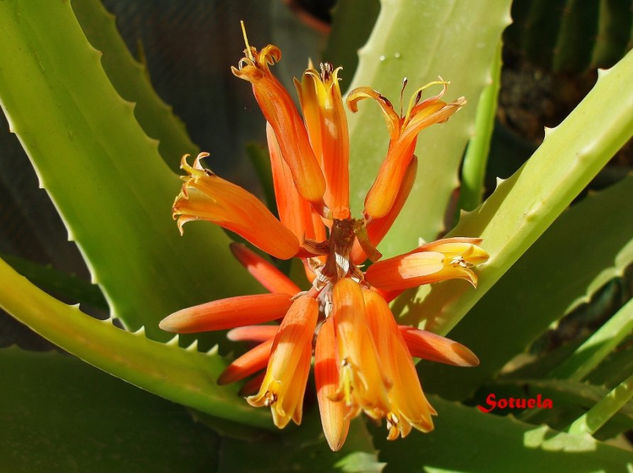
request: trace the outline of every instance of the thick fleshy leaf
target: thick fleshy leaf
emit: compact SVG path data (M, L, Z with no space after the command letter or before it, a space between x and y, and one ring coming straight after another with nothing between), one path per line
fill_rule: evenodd
M153 396L99 371L74 358L56 352L33 353L12 348L0 350L0 382L2 386L2 402L0 408L0 470L18 473L44 471L52 473L66 473L71 471L188 472L211 471L217 460L218 437L194 421L184 408Z
M406 318L412 322L420 321L424 314L433 314L426 327L444 334L452 328L542 234L619 149L633 134L633 89L627 86L633 81L633 52L630 53L609 71L602 71L596 85L576 108L558 127L547 131L544 142L533 155L511 178L502 182L481 207L463 216L451 235L478 237L483 239L482 247L491 255L489 261L478 270L479 284L476 291L451 281L433 287L427 297ZM582 230L563 236L570 239L573 234L587 243L584 233L592 228L585 219ZM577 252L574 257L581 261L603 243L595 243L589 251ZM552 279L539 276L544 282ZM559 269L560 263L553 266Z
M219 228L209 225L197 228L181 239L170 216L171 203L179 188L178 178L166 166L159 155L156 142L147 137L133 115L134 106L120 98L109 81L100 63L100 55L86 40L68 2L50 2L37 0L25 3L13 1L0 3L0 27L3 32L0 54L5 59L0 72L0 101L10 123L12 131L17 134L37 170L41 183L48 191L66 223L70 237L76 241L88 263L95 281L101 286L115 316L120 317L131 330L145 324L148 335L155 338L167 338L157 327L158 320L177 309L214 298L248 291L255 286L226 249L228 239Z
M148 136L159 141L158 149L164 160L173 170L177 171L180 157L185 154L197 154L199 150L188 136L183 122L172 113L172 109L155 92L150 82L148 72L144 65L133 58L116 28L114 16L107 12L101 3L88 0L72 0L72 8L90 44L103 53L101 63L112 84L123 99L135 103L134 115Z
M420 471L443 471L477 473L507 473L509 466L508 459L514 467L524 472L556 471L562 473L583 471L624 473L633 467L633 452L600 443L589 436L578 436L556 432L544 426L535 426L519 422L511 416L504 417L482 413L478 409L448 402L432 396L431 401L439 412L434 433L424 435L414 433L404 440L389 442L382 440L382 431L377 431L374 437L380 452L379 459L388 463L385 473Z
M630 217L633 212L633 177L628 177L621 182L602 192L590 195L563 214L492 289L451 332L450 337L464 344L481 356L481 366L467 370L452 370L436 365L424 366L425 388L454 399L465 397L486 379L492 376L517 354L521 353L541 334L548 330L551 324L582 303L588 301L595 292L607 282L618 275L633 261L633 221ZM547 278L542 272L548 263ZM507 335L510 326L512 330L512 336Z
M41 335L65 350L91 364L130 383L170 400L192 407L221 418L261 427L270 427L271 423L266 412L262 410L254 411L237 395L237 386L219 387L216 381L226 365L215 349L205 354L198 352L196 342L187 349L179 348L177 337L167 344L147 339L142 329L132 334L114 326L111 320L100 321L82 313L77 307L64 304L43 292L14 271L4 262L0 260L0 307Z

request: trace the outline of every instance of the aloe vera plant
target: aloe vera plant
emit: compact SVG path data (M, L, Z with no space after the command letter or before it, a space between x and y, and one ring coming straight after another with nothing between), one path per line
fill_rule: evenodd
M163 317L194 304L263 291L232 255L228 244L237 237L207 223L191 223L182 237L170 213L181 183L174 165L181 155L199 151L180 121L153 89L145 65L131 56L110 15L99 2L80 0L65 2L6 0L0 3L0 103L7 119L90 271L93 284L9 254L0 261L0 308L74 357L55 352L38 355L17 347L1 348L0 464L6 471L85 471L358 471L626 471L633 467L633 454L624 434L633 428L630 333L633 321L627 272L633 260L632 177L627 177L570 205L633 134L633 55L623 46L630 33L630 12L621 19L617 2L600 1L597 18L583 2L566 2L560 16L543 17L544 2L494 0L477 2L381 1L378 17L376 1L339 2L324 57L341 59L350 88L370 86L404 109L419 87L440 77L448 81L448 103L467 104L448 121L422 132L416 145L417 175L405 207L378 249L386 259L441 235L476 238L490 258L477 269L478 288L456 279L405 291L390 304L400 323L446 335L474 350L481 364L468 370L418 362L417 371L438 415L432 432L413 431L406 439L387 441L383 430L359 417L350 424L345 446L332 453L320 429L314 396L306 395L303 424L277 433L267 410L250 408L235 385L221 386L216 381L242 348L225 341L221 334L171 337L158 326ZM593 65L615 64L600 73L594 87L560 124L547 130L542 144L517 171L486 193L484 176L496 173L487 156L495 150L494 127L502 76L502 38L512 11L519 22L510 29L511 42L523 44L529 58L550 53L537 45L556 37L553 56L544 62L556 70L583 70ZM356 113L348 112L350 147L350 207L357 216L387 149L388 137L380 111L364 102ZM540 344L555 326L588 316L575 336L545 350ZM269 206L275 211L269 174L258 146L251 144ZM277 265L304 289L310 288L300 266ZM586 23L604 33L594 44L575 40ZM600 305L608 284L620 287L607 310ZM109 312L106 321L87 315L84 304ZM303 39L313 44L323 33L308 32ZM540 39L534 32L534 24L548 25ZM256 8L278 11L279 6L267 3ZM380 261L365 273L370 281ZM352 56L361 41L357 64Z

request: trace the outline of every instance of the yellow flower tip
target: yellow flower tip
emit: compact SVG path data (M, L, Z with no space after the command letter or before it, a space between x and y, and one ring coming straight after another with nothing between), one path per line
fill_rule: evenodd
M408 253L377 262L368 269L365 275L368 282L374 286L384 291L395 291L450 279L464 279L476 288L479 278L472 268L486 261L490 255L477 245L481 239L459 237L440 240L423 245Z

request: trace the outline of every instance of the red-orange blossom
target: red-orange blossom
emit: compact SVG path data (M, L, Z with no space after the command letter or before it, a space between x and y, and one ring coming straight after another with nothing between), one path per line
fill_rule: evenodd
M488 255L479 246L481 239L451 238L425 244L406 254L382 261L376 248L403 207L416 176L417 160L413 153L419 131L432 124L444 122L466 102L463 98L447 103L441 100L447 84L440 80L441 93L422 101L422 87L414 96L404 116L397 115L388 99L368 87L352 90L346 99L351 111L356 111L358 101L369 97L377 101L385 115L391 138L387 155L367 195L362 219L353 219L350 214L348 168L349 146L346 116L337 77L339 70L322 63L319 72L310 65L300 81L296 80L303 117L299 113L287 91L268 69L282 57L279 49L271 44L259 51L247 44L246 53L232 73L249 82L265 118L278 215L274 216L254 195L203 168L200 154L190 166L185 155L181 166L188 174L172 208L179 227L190 220L208 220L227 228L276 258L300 257L312 286L304 292L266 260L242 244L231 244L232 253L270 293L222 299L179 311L161 321L163 330L184 333L232 328L229 339L259 342L254 348L234 361L219 378L220 383L234 382L254 375L243 389L251 406L270 406L275 424L282 429L291 420L301 423L304 394L313 357L317 397L325 436L332 450L338 450L344 443L351 419L362 411L375 420L386 418L389 439L406 436L413 427L426 433L434 428L431 416L437 414L424 395L411 357L418 357L461 366L476 366L478 357L459 343L416 328L397 325L387 303L406 288L459 277L475 285L477 278L471 267L486 261ZM280 325L251 325L280 319ZM365 272L362 263L373 262Z

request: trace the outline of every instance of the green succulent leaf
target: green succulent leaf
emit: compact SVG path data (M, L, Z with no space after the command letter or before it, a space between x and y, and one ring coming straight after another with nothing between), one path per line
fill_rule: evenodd
M575 435L581 435L586 433L593 434L606 423L606 422L620 411L633 396L633 375L631 375L606 395L601 401L597 403L588 411L573 422L569 427L568 431Z
M490 378L515 356L523 351L555 322L581 303L589 300L592 294L611 279L620 274L633 260L633 219L629 218L633 211L633 177L627 177L619 183L601 192L588 195L585 199L566 211L473 308L451 333L451 337L469 347L480 356L481 366L466 370L430 364L422 368L426 387L453 399L463 399L473 392L484 380ZM466 298L480 292L480 288L462 296ZM547 277L542 273L547 266Z
M179 348L177 336L170 343L162 343L148 339L142 330L132 333L113 326L112 319L101 321L82 313L77 307L64 304L39 289L0 260L0 307L44 337L70 353L103 370L132 384L165 398L221 418L261 427L272 427L267 411L251 409L237 394L237 385L218 387L216 380L226 365L215 349L205 353L198 352L196 341L187 349Z
M595 369L587 376L587 381L599 385L603 385L609 387L614 387L626 377L626 374L633 372L633 347L625 342L623 346L613 352Z
M380 13L369 41L359 52L359 64L350 88L369 85L391 100L397 109L403 78L408 77L409 93L440 76L451 82L446 98L451 100L464 95L469 103L445 124L435 125L421 133L415 152L419 159L418 175L406 205L379 249L386 256L408 251L417 244L418 238L433 239L444 227L444 218L451 195L458 185L457 176L465 145L470 137L481 92L491 80L490 69L503 29L510 23L509 10L510 1L484 2L466 2L452 1L442 2L406 0L400 1L382 0ZM350 198L356 214L361 209L363 200L387 151L388 138L382 115L374 104L361 102L358 112L349 117L351 148L350 175ZM403 107L409 102L406 94Z
M326 47L323 53L323 59L337 67L341 66L344 70L340 76L340 85L342 91L347 89L353 77L359 62L358 51L366 42L374 26L380 10L380 0L338 0L332 11L332 26Z
M165 103L154 91L145 65L133 58L116 28L114 16L107 12L100 2L85 0L72 0L71 5L84 33L90 44L102 53L101 63L114 88L124 100L135 103L134 115L147 135L159 142L158 149L165 162L174 170L178 169L180 158L183 154L197 154L199 148L189 139L183 122L173 114L172 108Z
M584 382L562 379L512 379L510 380L501 380L485 384L475 397L475 402L485 406L485 398L490 393L495 393L497 399L510 397L519 398L535 398L539 395L552 400L553 409L526 409L516 415L522 421L534 424L541 424L545 423L553 428L561 430L566 428L571 422L606 396L610 392L608 388L592 385ZM633 428L633 404L629 403L624 406L613 419L624 429Z
M119 318L132 330L145 325L148 336L158 339L168 338L157 327L158 320L177 309L215 298L255 290L255 285L227 251L228 238L214 225L192 224L182 239L170 217L171 204L179 188L178 178L167 167L160 156L156 141L147 137L135 119L134 105L120 98L112 86L100 62L101 54L88 43L68 2L51 2L43 0L24 2L11 0L0 3L0 26L3 32L0 54L4 59L0 69L0 102L10 122L12 131L17 134L35 167L42 185L49 193L67 226L71 238L76 241L88 264L95 282L100 285L114 315Z
M0 350L0 382L2 386L2 400L0 407L0 470L15 473L88 471L97 472L115 471L136 472L187 472L212 471L217 459L218 438L204 427L195 424L184 408L153 396L94 369L76 359L56 352L42 353L25 352L15 348Z
M554 378L562 378L578 380L582 379L589 373L627 336L633 331L633 298L615 314L601 327L594 333L568 358L551 372L550 376Z
M0 258L2 258L18 272L23 275L34 284L46 291L54 294L62 299L88 305L98 309L107 310L107 303L98 287L85 281L74 275L64 273L56 269L49 265L42 265L16 256L0 253Z
M321 431L320 419L315 409L305 415L301 426L297 428L293 426L286 432L249 441L233 439L224 439L222 443L221 457L218 467L218 473L229 473L245 471L256 473L288 473L292 472L315 473L327 472L338 473L381 473L385 463L379 462L370 436L361 417L353 421L345 444L339 452L331 452Z
M428 314L427 328L443 333L448 332L500 278L541 235L618 150L633 134L633 90L627 86L633 79L633 51L611 69L602 72L596 85L577 107L558 127L547 131L544 142L532 156L513 176L499 184L496 190L478 209L462 216L457 226L448 234L483 238L483 247L491 255L489 261L479 269L479 284L475 291L462 281L449 281L433 286L428 295L421 303L416 303L405 319L409 322L419 322ZM605 235L596 236L594 246L589 253L602 246ZM590 227L574 233L567 233L563 238L570 239L571 234L583 238ZM588 252L575 253L574 258L584 262ZM578 271L574 276L575 281L583 278ZM553 282L550 271L548 277L539 279ZM420 296L427 292L429 288L422 288ZM560 268L559 262L550 269ZM542 260L550 262L556 259Z
M382 439L382 432L374 437L380 452L379 459L388 463L384 473L420 471L436 472L507 473L509 462L523 472L555 471L560 473L584 471L591 472L625 472L633 466L633 453L599 442L587 435L579 436L556 432L544 426L535 426L519 422L511 416L502 417L432 397L430 400L439 413L435 429L432 434L420 434L416 432L405 439L397 442L388 442Z
M500 87L502 60L502 43L500 40L491 67L491 81L482 91L477 110L474 133L468 144L463 163L461 173L460 193L458 203L458 210L473 210L481 203L484 191L484 181L497 108L497 100Z

